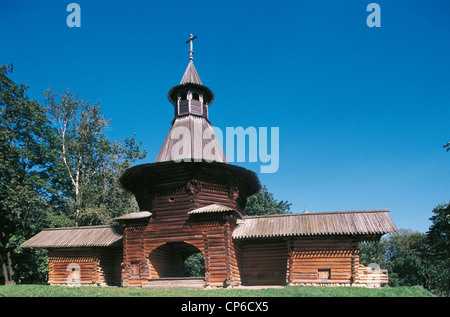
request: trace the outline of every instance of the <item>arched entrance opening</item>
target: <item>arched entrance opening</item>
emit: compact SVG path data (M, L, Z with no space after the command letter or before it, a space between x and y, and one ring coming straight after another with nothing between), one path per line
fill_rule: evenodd
M204 257L201 251L193 245L185 242L168 242L154 249L149 255L149 260L152 267L152 278L187 277L205 277L205 272Z

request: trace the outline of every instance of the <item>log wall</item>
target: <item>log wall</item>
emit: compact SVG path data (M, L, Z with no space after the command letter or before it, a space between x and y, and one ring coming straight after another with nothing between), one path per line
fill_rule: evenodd
M120 263L122 259L122 252L121 248L109 248L84 248L54 249L49 251L49 278L48 283L51 285L120 285Z
M358 276L359 254L357 248L357 241L350 239L330 239L318 238L316 239L300 239L288 241L290 253L287 276L290 283L297 284L311 283L330 284L348 284L358 281Z
M370 287L381 287L381 285L388 283L388 271L384 269L380 269L376 264L374 267L367 267L361 264L358 267L359 279L358 283L365 286Z
M220 286L237 285L241 282L232 237L232 231L237 222L234 214L216 213L188 215L189 211L215 203L225 205L240 210L242 200L236 190L231 187L207 184L198 182L188 184L172 189L159 189L154 192L140 195L141 203L145 208L150 209L153 216L145 223L127 223L124 233L124 260L122 272L122 285L139 287L149 279L168 277L176 277L182 275L182 265L186 257L196 252L202 252L205 258L205 285ZM135 273L138 269L140 275Z
M357 240L350 238L328 239L319 237L311 239L298 238L286 239L254 239L242 240L235 242L238 262L241 275L242 285L262 285L273 284L277 285L292 284L312 284L317 285L336 284L345 285L359 282L359 275L361 271L359 264L359 252L357 248Z
M286 274L288 258L288 252L286 240L272 240L263 239L259 240L252 240L239 243L239 255L238 259L242 282L243 285L282 285L286 284Z

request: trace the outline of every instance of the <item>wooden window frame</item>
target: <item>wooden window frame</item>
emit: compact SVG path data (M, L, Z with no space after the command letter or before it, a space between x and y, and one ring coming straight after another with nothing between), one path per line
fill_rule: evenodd
M321 280L331 280L331 269L318 269L318 279Z

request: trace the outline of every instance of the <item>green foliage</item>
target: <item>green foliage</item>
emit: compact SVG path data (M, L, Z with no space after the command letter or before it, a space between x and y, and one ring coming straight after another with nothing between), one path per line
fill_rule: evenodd
M433 275L437 276L434 280L434 289L438 290L439 293L446 296L450 296L450 203L437 205L433 210L434 215L430 219L432 223L427 234L428 241L433 259L436 264L433 268L437 272Z
M155 289L104 287L79 287L36 285L17 285L13 286L0 286L0 294L11 297L190 297L266 297L264 298L273 297L434 297L431 293L419 286L407 287L388 287L376 289L372 289L355 287L319 287L291 286L279 288L251 289L237 288L225 289Z
M398 233L388 235L377 242L365 242L360 244L360 260L362 264L366 265L373 263L379 264L381 268L388 269L389 273L389 286L410 286L419 285L436 294L441 295L448 296L449 286L448 282L449 276L449 265L448 258L443 258L433 247L430 241L429 235L405 229L401 229Z
M270 193L265 184L260 192L248 198L246 206L244 210L243 214L247 216L262 215L278 214L282 214L289 213L291 204L286 201L278 201L274 198L272 193Z
M426 236L421 233L403 229L398 232L398 233L390 235L386 240L386 260L389 264L390 270L392 273L390 276L390 284L394 286L404 285L408 286L417 285L425 285L426 283L424 272L425 262L426 260L424 251L426 248Z
M205 266L204 257L202 253L200 251L189 256L184 262L184 276L187 277L204 277L205 275Z
M49 88L44 94L44 100L57 137L53 145L53 151L58 155L52 170L53 184L59 194L53 197L53 204L59 207L52 219L57 220L60 214L74 221L75 226L105 224L112 218L136 210L136 204L131 194L121 189L117 181L120 174L123 170L131 166L132 162L145 157L146 153L140 150L140 144L136 143L134 136L130 139L126 139L123 144L119 142L113 142L107 139L104 132L109 126L109 121L101 113L101 108L98 103L92 104L81 99L69 90L64 93L55 93Z
M428 234L429 241L432 246L436 256L440 257L443 260L450 259L450 202L445 204L441 204L437 206L433 209L434 216L431 217L432 224L429 229Z
M144 158L146 154L137 143L134 136L122 142L108 140L104 132L110 122L103 117L99 103L91 104L81 99L69 90L64 93L55 93L50 89L44 93L45 106L40 105L36 100L30 100L26 94L27 87L21 84L17 84L8 76L12 71L12 65L0 66L0 269L0 283L13 283L31 280L44 280L46 272L46 251L23 249L19 245L45 227L61 227L83 225L105 224L112 218L137 209L137 205L131 194L121 189L117 181L121 172L137 160Z
M386 251L386 239L384 238L379 241L368 241L360 243L359 247L360 251L360 263L367 266L372 263L378 264L382 268L387 268L387 264L385 255Z
M48 206L47 198L50 192L48 167L51 163L52 155L49 149L54 136L44 108L34 100L30 100L26 95L27 86L15 84L8 76L14 68L10 66L0 66L0 261L2 272L0 279L4 283L14 283L25 278L30 265L27 257L18 251L18 247L26 238L40 230L45 216L43 212Z

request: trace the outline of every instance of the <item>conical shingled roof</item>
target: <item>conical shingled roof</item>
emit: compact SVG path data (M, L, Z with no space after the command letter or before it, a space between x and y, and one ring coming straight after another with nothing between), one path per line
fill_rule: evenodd
M173 87L169 90L168 94L168 98L170 102L174 105L176 105L177 97L177 93L182 90L188 88L194 88L202 92L204 98L207 102L210 107L215 98L214 93L207 87L203 85L196 69L192 60L191 59L182 78L179 85Z
M202 83L196 69L192 60L191 60L188 65L180 83L181 86L181 84L192 83L202 85Z
M220 143L216 136L210 123L203 117L190 115L176 118L156 158L155 162L173 161L182 160L198 160L213 161L227 163L226 158ZM186 134L178 135L178 132L186 132ZM209 135L211 138L204 138L205 135Z
M187 112L182 115L176 115L171 128L156 158L155 162L180 161L201 161L227 163L226 158L220 143L216 136L212 127L204 112L196 113ZM214 95L210 89L203 85L197 71L191 58L181 80L179 85L173 87L169 90L168 97L172 104L177 107L178 92L185 90L191 90L203 93L204 108L209 107L214 99Z

